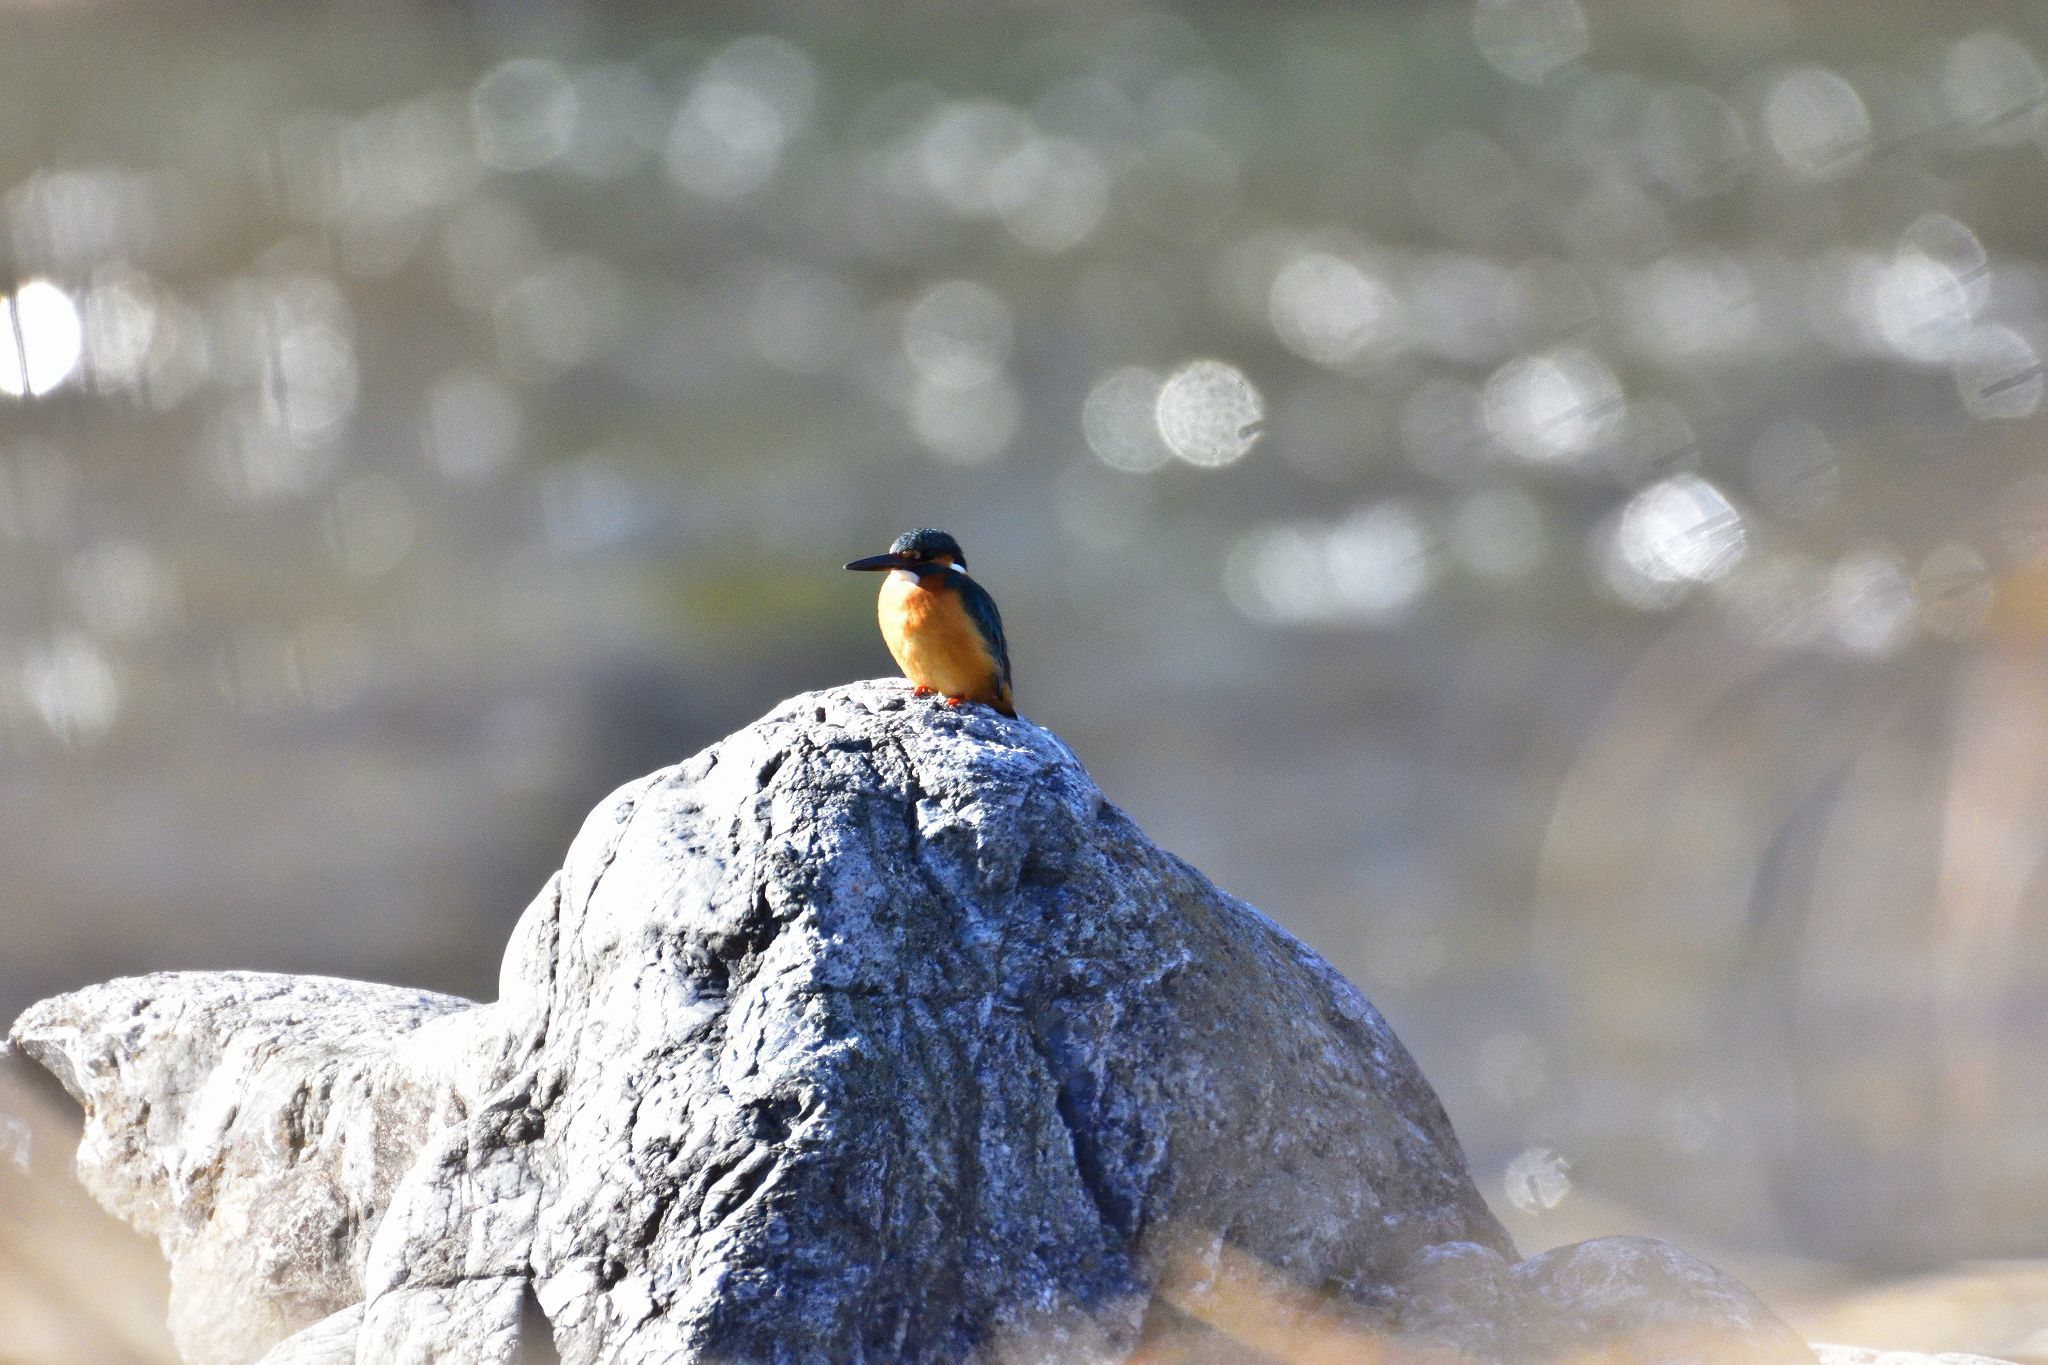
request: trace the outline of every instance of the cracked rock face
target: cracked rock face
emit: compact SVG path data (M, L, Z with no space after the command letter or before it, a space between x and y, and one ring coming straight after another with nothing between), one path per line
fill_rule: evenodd
M315 978L185 973L120 980L36 1005L15 1025L14 1040L58 1075L89 1112L78 1169L102 1203L160 1238L174 1269L173 1331L194 1362L507 1361L520 1357L522 1308L536 1299L565 1362L1116 1359L1171 1317L1199 1326L1206 1276L1227 1256L1393 1323L1398 1287L1444 1243L1505 1270L1515 1254L1473 1187L1440 1104L1382 1018L1332 968L1261 915L1145 839L1053 736L1027 722L912 700L905 686L872 682L800 697L690 760L625 786L598 806L513 934L494 1004ZM1180 1269L1183 1313L1154 1295L1169 1262Z

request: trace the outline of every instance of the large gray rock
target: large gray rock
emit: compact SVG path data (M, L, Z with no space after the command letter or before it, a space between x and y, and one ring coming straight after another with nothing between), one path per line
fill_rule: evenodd
M1645 1253L1525 1270L1473 1187L1442 1107L1379 1014L1328 965L1261 915L1147 841L1056 738L1026 721L912 701L904 685L873 683L800 697L689 761L625 786L597 808L513 935L492 1005L379 986L248 974L169 974L116 981L35 1005L12 1032L87 1108L79 1172L106 1206L158 1236L173 1266L173 1332L191 1361L511 1361L535 1299L566 1362L1117 1359L1141 1338L1215 1331L1219 1266L1334 1306L1319 1318L1509 1354L1520 1327L1568 1337L1547 1304L1630 1299L1637 1319L1724 1323L1642 1278Z

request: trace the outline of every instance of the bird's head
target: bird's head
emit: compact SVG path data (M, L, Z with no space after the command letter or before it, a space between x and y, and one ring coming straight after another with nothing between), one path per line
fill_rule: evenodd
M880 571L901 570L920 575L956 567L963 571L967 568L964 552L952 536L940 530L923 528L907 532L896 539L886 553L848 562L844 568L855 571Z

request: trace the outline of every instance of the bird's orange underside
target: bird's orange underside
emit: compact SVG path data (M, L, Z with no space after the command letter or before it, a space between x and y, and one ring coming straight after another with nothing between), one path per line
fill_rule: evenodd
M889 650L908 679L918 687L931 689L949 698L998 705L1007 701L1000 679L1000 669L955 592L929 589L891 574L882 587L878 607L879 623Z

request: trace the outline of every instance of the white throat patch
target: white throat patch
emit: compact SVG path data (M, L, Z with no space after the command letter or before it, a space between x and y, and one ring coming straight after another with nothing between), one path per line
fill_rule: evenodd
M905 569L891 569L886 577L892 580L914 584L921 582L921 574ZM967 572L963 565L956 562L948 564L946 568L965 577Z

